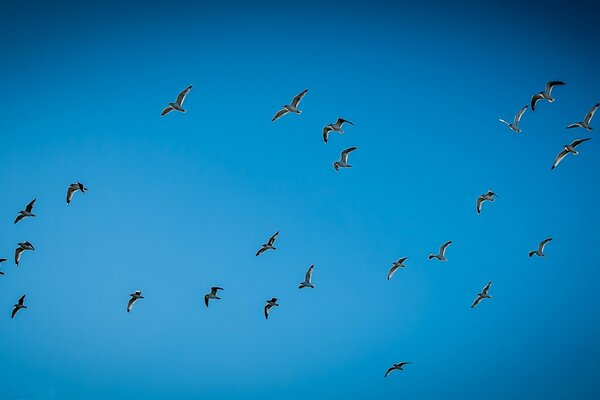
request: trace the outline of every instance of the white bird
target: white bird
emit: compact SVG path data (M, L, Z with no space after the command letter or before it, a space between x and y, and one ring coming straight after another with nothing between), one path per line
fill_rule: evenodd
M306 89L300 93L293 98L290 104L286 105L283 105L281 110L280 110L273 116L272 121L275 121L284 115L290 112L301 115L302 111L298 109L298 105L305 95L309 89Z
M276 232L276 233L272 235L266 244L263 244L261 248L257 251L256 256L258 256L266 251L270 249L272 250L276 250L276 247L273 246L275 241L276 240L279 233L279 231Z
M393 364L393 366L388 369L384 376L384 378L388 376L391 372L395 370L399 370L402 371L404 366L408 364L411 364L411 362L401 362L397 364Z
M70 184L67 190L67 195L66 199L67 205L69 205L74 194L78 190L84 193L88 190L82 183L78 182L76 183Z
M28 307L24 305L24 300L26 296L27 295L24 295L19 299L17 304L14 304L14 307L11 316L11 318L14 318L17 312L20 310Z
M342 134L344 133L342 126L345 122L351 125L355 125L353 123L349 121L342 118L337 118L336 122L331 124L326 125L323 129L323 137L325 144L326 142L327 144L328 140L329 133L333 131Z
M127 312L130 312L135 302L139 299L143 299L144 297L141 292L141 291L138 290L131 294L130 293L131 299L129 299L127 307Z
M351 152L357 149L357 147L351 147L342 151L340 156L340 160L333 163L333 168L337 171L341 168L351 168L352 166L348 164L348 157Z
M483 202L488 201L493 202L494 200L494 196L498 197L497 196L492 190L488 190L488 192L479 196L477 199L476 204L477 213L480 215Z
M308 288L312 288L316 287L311 283L312 274L314 269L314 264L310 266L305 275L305 280L298 285L300 289L308 287Z
M271 299L266 301L267 304L265 305L264 310L264 314L266 319L268 319L269 315L270 309L275 306L279 306L279 304L277 302L277 298L273 298Z
M439 254L435 255L436 254L430 254L427 259L431 259L435 258L439 260L440 261L447 261L446 257L445 256L445 252L447 248L451 243L452 245L452 241L448 241L445 243L440 247Z
M184 100L191 89L193 85L190 85L181 92L177 97L175 102L171 102L161 113L161 116L163 116L174 110L185 113L186 111L183 107Z
M551 168L551 170L555 169L556 166L569 154L578 155L579 153L575 148L582 143L591 139L592 138L587 138L583 139L579 139L575 140L570 144L568 144L564 145L564 149L559 153L558 154Z
M599 107L600 103L596 103L592 108L586 115L583 121L574 123L567 126L567 129L580 127L591 131L593 128L589 125L595 113Z
M505 124L512 130L517 133L521 133L522 131L518 126L521 119L523 115L528 107L528 105L526 105L515 115L514 122L510 123L503 119L499 119L499 121Z
M17 267L18 267L22 252L27 250L31 250L31 251L35 250L33 245L30 242L26 241L24 242L18 243L17 246L18 246L15 251L15 263Z
M220 290L224 290L223 288L219 287L211 287L211 291L210 293L205 295L204 298L204 300L207 308L209 305L209 299L219 299L221 298L217 296L217 291Z
M540 257L545 257L544 249L547 244L554 239L551 237L540 242L537 250L531 251L530 250L528 254L530 258L534 255L536 255Z
M551 96L552 89L556 86L561 86L567 84L561 81L551 81L546 83L545 90L536 94L532 96L531 103L531 108L532 112L535 111L535 107L537 102L542 99L546 100L551 103L556 100Z
M34 217L36 216L32 212L33 207L37 199L33 199L30 203L28 203L24 210L19 212L14 222L14 224L18 223L21 220L26 217Z
M485 298L491 298L491 297L488 293L488 291L491 286L492 282L490 281L482 290L477 296L477 297L474 301L471 306L471 308L473 308L479 304L479 302Z
M398 268L405 268L404 262L410 257L402 257L392 264L392 266L388 273L387 278L387 280L390 280Z
M5 258L0 258L0 264L6 261L8 260ZM0 271L0 275L4 275L4 272Z

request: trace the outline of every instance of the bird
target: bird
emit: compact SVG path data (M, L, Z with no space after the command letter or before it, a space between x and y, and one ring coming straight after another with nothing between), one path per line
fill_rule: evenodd
M82 183L78 182L76 183L70 184L67 190L67 195L66 199L67 205L69 205L74 194L78 190L84 193L88 190Z
M352 166L348 164L348 157L351 152L357 149L357 147L351 147L346 149L341 152L340 160L333 163L333 168L337 171L341 168L351 168Z
M393 262L391 269L389 271L387 276L387 280L390 280L398 268L405 268L404 262L410 257L403 257L396 260L398 261Z
M14 306L11 316L11 318L15 319L14 318L15 316L18 311L24 308L28 308L28 307L24 305L24 302L26 295L24 295L18 300L17 304L14 304Z
M583 139L579 139L575 140L570 144L568 144L564 145L564 149L557 155L555 160L551 168L551 170L555 169L562 160L570 153L574 155L578 155L579 153L575 148L582 143L586 141L591 140L591 138L587 138Z
M273 245L279 233L279 231L276 232L276 233L271 236L266 244L263 244L261 248L257 251L256 256L258 256L266 251L270 249L275 250L277 249L273 246Z
M435 255L436 254L430 254L427 259L431 259L435 258L439 260L440 261L447 261L445 254L446 249L451 243L452 245L452 241L448 241L445 243L440 247L439 254Z
M550 237L546 239L545 239L539 243L538 249L533 251L529 251L528 255L531 257L534 255L536 255L540 257L545 257L544 249L547 244L554 239Z
M477 297L474 301L471 306L471 308L473 308L478 305L481 300L485 298L491 298L491 297L488 293L488 291L491 286L492 282L490 281L482 290L477 296Z
M325 144L326 142L327 144L328 140L329 133L333 131L342 134L345 132L342 130L342 126L345 122L351 125L355 125L353 123L349 121L342 118L337 118L336 122L331 124L326 125L323 129L323 137Z
M130 293L131 299L129 299L127 307L127 312L130 312L135 302L139 299L143 299L144 297L141 292L141 291L138 290L131 294Z
M315 287L311 282L312 275L314 268L314 264L308 268L308 269L305 275L305 280L298 285L300 289L308 287L309 288L315 288Z
M528 105L525 105L525 106L521 108L517 114L515 115L514 122L510 123L503 119L499 119L499 121L505 124L512 130L517 133L521 133L522 131L518 126L521 119L523 115L528 107Z
M217 296L217 291L220 290L224 290L223 288L219 287L211 287L211 291L210 293L205 295L204 298L204 300L207 308L209 305L209 299L219 299L221 298Z
M0 258L0 264L6 261L8 259L4 258ZM4 275L4 272L0 271L0 275Z
M266 301L266 304L264 308L264 314L266 319L268 319L270 310L272 307L277 306L278 308L279 304L277 302L277 298L272 297L274 298L271 299Z
M596 103L592 108L586 115L583 121L579 122L573 123L567 126L567 129L580 127L589 130L590 132L593 128L589 125L595 113L600 105L600 103Z
M281 110L280 110L273 116L272 121L275 121L284 115L290 112L301 115L302 111L298 109L298 105L308 91L307 88L300 93L293 98L290 104L286 105L283 105Z
M496 193L491 190L488 190L488 192L479 196L477 199L476 204L477 213L480 215L483 202L488 201L493 202L494 200L494 196L498 197L497 196Z
M546 83L545 90L536 94L532 96L531 103L531 109L534 113L536 104L539 100L544 99L551 103L555 101L555 100L551 95L552 90L555 86L559 86L566 85L566 83L561 81L551 81Z
M26 217L34 217L36 216L32 212L33 207L36 201L35 197L31 202L26 205L25 210L19 211L19 212L14 222L14 224L18 223L21 220Z
M408 364L411 364L411 362L401 362L397 364L393 364L387 371L384 376L384 378L388 376L391 372L395 370L399 370L402 371L404 366Z
M18 246L15 251L15 263L17 267L18 267L22 252L27 250L31 250L32 251L36 249L34 247L30 242L26 241L24 242L18 243L17 246Z
M174 110L185 113L187 111L183 108L183 104L186 97L189 92L192 89L192 85L190 85L181 92L177 97L175 102L171 102L161 113L161 116L163 116Z

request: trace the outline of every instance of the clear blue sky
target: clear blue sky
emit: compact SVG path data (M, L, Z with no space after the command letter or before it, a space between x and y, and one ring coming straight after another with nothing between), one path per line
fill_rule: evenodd
M531 2L515 5L474 1L450 6L431 1L413 6L385 2L295 3L178 2L137 5L127 2L72 2L59 5L33 1L0 5L1 85L2 90L0 180L2 186L0 256L12 260L16 243L28 239L37 249L24 254L19 269L10 261L1 266L0 287L0 399L355 399L378 398L435 399L592 399L600 397L600 320L595 285L600 278L598 257L600 139L595 132L564 129L569 122L579 121L600 98L598 24L599 8L591 2ZM554 91L556 103L542 103L520 121L524 134L515 135L497 119L511 117L553 78L568 82ZM288 115L272 124L271 116L303 88L310 88L301 105L302 116ZM594 138L552 172L549 167L564 144L588 135ZM189 112L158 116L163 107L188 85L195 85L184 104ZM323 144L320 129L340 115L356 123ZM354 167L336 173L332 167L342 148L358 146L350 160ZM501 197L476 215L475 198L492 187ZM78 180L90 187L67 207L64 198L67 185ZM256 250L275 230L281 230L276 251L254 257ZM453 240L446 263L426 260L445 240ZM36 216L13 225L14 216L36 196ZM547 236L554 237L545 259L526 257ZM315 263L314 290L296 288L309 265ZM390 282L385 280L391 262L402 256L411 257ZM478 291L492 279L491 299L469 308ZM207 311L202 297L214 285L225 287ZM274 296L281 300L268 321L262 316L264 301ZM146 297L126 314L128 295L139 288ZM10 320L11 307L23 293L29 307ZM382 377L392 362L413 361L403 372Z

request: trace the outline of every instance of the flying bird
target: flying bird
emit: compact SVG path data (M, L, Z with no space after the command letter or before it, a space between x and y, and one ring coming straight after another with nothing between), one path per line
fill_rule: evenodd
M67 195L66 199L67 205L69 205L73 196L76 191L80 191L83 193L87 191L88 189L82 183L78 182L76 183L70 184L67 190Z
M564 145L564 149L557 155L555 160L551 168L551 170L555 169L562 160L569 154L578 155L579 153L575 148L582 143L591 139L592 138L587 138L583 139L579 139L575 140L570 144L568 144Z
M592 108L586 115L583 121L579 122L573 123L567 126L567 129L580 127L591 131L593 129L590 125L591 120L600 105L600 103L596 103Z
M24 242L18 243L17 246L18 246L15 251L15 263L17 267L18 267L22 252L27 250L31 250L31 251L35 250L33 245L30 242L26 241Z
M435 258L440 261L447 261L447 260L445 256L445 252L447 248L451 243L452 245L452 241L448 241L445 243L440 247L439 254L435 255L436 254L430 254L427 259L431 259Z
M185 113L187 111L183 108L183 104L186 97L189 92L192 88L192 85L190 85L181 92L177 97L176 101L174 102L169 103L169 105L161 112L161 116L163 116L174 110Z
M352 166L348 164L348 157L351 152L357 149L357 147L351 147L346 149L341 152L340 161L335 161L333 164L334 169L337 171L341 168L351 168Z
M314 268L314 264L310 266L305 275L305 280L298 285L300 289L308 287L308 288L312 288L316 287L311 283L311 280Z
M551 103L556 100L551 96L552 89L556 86L561 86L567 84L561 81L551 81L546 83L545 90L536 94L532 96L531 103L531 108L532 112L535 111L535 107L537 102L542 99L546 100Z
M302 111L298 109L299 104L309 89L306 89L300 93L293 98L290 104L286 105L283 105L281 110L280 110L273 116L272 121L275 121L284 115L290 112L301 115Z
M488 190L488 192L479 196L477 199L476 204L477 213L480 214L481 212L482 204L486 201L494 202L494 196L498 197L497 196L492 190Z
M479 294L478 292L477 298L474 301L471 306L471 308L473 308L479 304L484 298L491 298L491 297L488 293L488 291L491 286L492 282L490 281L482 290Z
M14 318L15 316L18 311L24 308L26 308L28 307L24 305L24 300L26 296L27 295L24 295L19 299L17 304L14 304L14 306L11 316L11 318L15 319Z
M127 308L127 312L130 312L135 302L139 299L143 299L144 297L141 292L141 291L138 290L131 294L130 295L131 297L128 302Z
M272 250L276 250L276 249L273 245L279 233L279 231L276 232L276 233L272 235L266 244L263 244L261 248L257 251L256 256L258 256L266 251L270 249Z
M8 259L4 258L0 258L0 264L6 261ZM0 275L4 275L4 272L0 271Z
M22 220L23 218L28 217L35 217L35 214L32 213L33 207L37 199L33 199L30 203L27 204L24 210L20 211L19 212L14 222L14 224L15 224Z
M326 142L327 144L328 140L329 133L333 131L342 134L344 133L342 126L345 122L351 125L355 125L353 123L349 121L342 118L337 118L336 122L331 124L326 125L323 129L323 137L325 144Z
M277 302L277 298L273 298L271 299L266 301L266 304L264 308L264 314L266 319L268 319L269 315L270 309L275 306L279 306L279 304Z
M210 293L205 295L204 298L204 300L207 308L209 305L209 299L219 299L221 298L217 296L217 291L220 290L224 290L223 288L219 287L211 287L211 291Z
M388 376L391 372L395 370L399 370L402 371L404 366L408 364L411 364L411 362L401 362L397 364L393 364L387 371L384 376L384 378Z
M547 244L554 239L551 237L540 242L537 250L531 251L530 250L528 254L530 258L534 255L536 255L540 257L545 257L544 249Z
M510 123L503 119L499 119L499 121L505 124L512 130L517 133L521 133L522 131L518 126L521 119L523 115L528 107L528 105L526 105L522 108L521 108L519 112L515 115L513 123Z
M388 273L387 278L387 280L390 280L398 268L405 268L404 262L410 257L402 257L392 264L392 266Z

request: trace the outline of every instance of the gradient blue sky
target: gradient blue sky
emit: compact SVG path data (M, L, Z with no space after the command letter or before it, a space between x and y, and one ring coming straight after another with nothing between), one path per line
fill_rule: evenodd
M12 259L16 242L30 240L37 250L24 254L18 270L10 261L1 266L0 287L0 399L307 399L405 398L410 399L555 399L600 397L600 320L594 283L600 279L599 246L599 137L581 146L579 157L569 157L552 173L549 167L565 142L597 134L564 127L580 119L600 99L599 8L592 2L528 2L517 5L484 2L400 4L373 1L348 3L144 2L34 2L0 4L1 86L2 90L0 180L2 186L0 256ZM569 83L553 92L558 100L522 117L522 135L514 134L496 119L510 118L553 78ZM288 115L272 124L273 112L306 87L302 116ZM189 84L195 85L185 103L188 113L159 117L161 109ZM340 115L357 124L323 144L320 129ZM67 207L64 200L67 185L80 179L90 190ZM349 146L359 147L351 156L352 169L335 172L330 164ZM492 187L501 198L476 215L475 197ZM527 252L546 236L554 237L545 259L528 259ZM281 230L277 251L254 257L256 250L275 230ZM15 215L35 196L37 217L12 225ZM453 240L446 264L426 260L445 240ZM471 311L470 302L490 279L492 298ZM208 311L201 300L212 284L226 288ZM276 295L282 304L267 322L262 315L264 300ZM407 267L388 282L385 278L392 261L408 255ZM139 289L146 295L129 315L125 310L129 292ZM312 262L316 290L296 289ZM29 308L10 320L12 305L25 292ZM414 364L384 379L386 368L403 359Z

